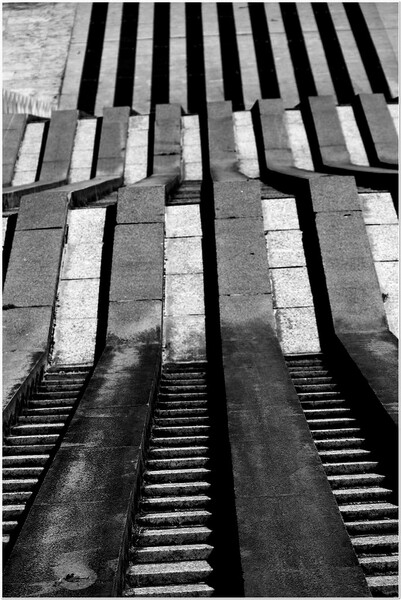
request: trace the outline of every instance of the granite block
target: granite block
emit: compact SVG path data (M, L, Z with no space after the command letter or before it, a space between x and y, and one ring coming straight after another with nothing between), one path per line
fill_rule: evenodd
M20 205L16 227L16 231L27 230L57 228L64 228L66 223L69 200L67 192L59 192L56 190L23 196L20 201Z
M254 182L248 181L241 182L236 180L235 182L214 182L213 186L215 215L215 219L227 219L245 217L261 217L260 185L259 181Z
M165 204L166 192L164 186L152 186L148 187L130 186L121 188L118 192L117 215L117 223L146 223L159 222L164 223L165 213Z

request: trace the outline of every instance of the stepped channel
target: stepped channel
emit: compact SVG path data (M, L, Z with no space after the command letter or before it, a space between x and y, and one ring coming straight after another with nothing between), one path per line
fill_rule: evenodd
M36 391L23 410L3 442L3 466L2 470L3 482L3 551L6 558L37 492L70 420L75 406L82 393L90 368L85 366L73 365L64 366L58 365L48 369Z
M287 366L297 392L318 451L355 551L366 577L368 585L373 596L397 597L398 593L398 508L394 503L394 492L388 484L383 466L369 447L369 443L349 401L328 367L322 354L312 355L286 356Z
M211 509L212 500L210 460L210 425L209 421L206 362L194 363L170 363L163 366L161 379L147 453L139 508L134 525L130 553L130 564L126 572L126 584L124 596L188 597L213 595L211 557L213 550L212 514Z

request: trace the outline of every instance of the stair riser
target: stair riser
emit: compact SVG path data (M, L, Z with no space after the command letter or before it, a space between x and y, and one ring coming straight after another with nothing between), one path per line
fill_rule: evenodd
M151 528L173 527L186 526L200 526L209 524L210 520L210 513L209 515L185 516L175 516L164 517L160 515L148 515L138 518L138 525L142 527Z
M140 547L153 546L185 544L201 544L210 542L211 532L198 532L194 530L193 532L186 532L172 533L167 531L162 534L157 534L149 530L143 533L136 542L136 545Z
M169 585L191 583L206 582L208 573L200 571L196 573L182 571L181 573L167 574L162 573L160 574L145 575L139 576L127 576L128 584L134 587L147 586Z
M204 545L196 548L189 546L188 548L182 547L177 548L172 546L167 549L160 550L156 548L135 548L130 551L130 559L138 563L165 562L183 561L202 560L208 560L213 550L212 546Z

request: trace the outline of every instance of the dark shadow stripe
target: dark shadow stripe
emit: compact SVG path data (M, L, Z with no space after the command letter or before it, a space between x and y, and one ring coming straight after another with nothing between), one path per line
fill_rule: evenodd
M296 5L295 3L280 3L280 7L292 62L299 95L301 100L311 96L316 96L317 92L304 40Z
M47 140L50 124L50 120L47 120L44 125L43 133L40 151L38 160L38 164L35 178L35 182L39 181L44 157Z
M78 109L92 115L94 114L99 77L102 53L106 22L108 7L108 3L93 3L90 23L86 50L78 98Z
M232 100L233 111L244 110L244 102L238 49L237 45L235 25L232 3L225 3L217 3L217 7L219 27L219 33L221 50L224 92L225 100Z
M350 103L354 96L354 90L334 25L327 3L311 3L313 9L316 21L326 57L333 84L337 96L338 104Z
M170 3L155 3L154 8L153 50L152 78L151 87L151 110L154 111L156 104L164 104L169 103L169 46L170 24Z
M250 2L248 5L252 30L259 77L262 99L276 98L280 98L280 93L269 32L263 3L254 3Z
M93 151L90 179L94 178L96 175L98 158L100 145L101 133L103 121L103 117L98 117L97 119L95 135Z
M390 101L392 98L386 78L377 52L361 9L358 3L350 2L352 3L343 3L344 8L348 18L362 61L373 93L383 93L387 101Z
M18 214L13 214L8 217L6 234L3 247L2 258L2 276L3 280L2 282L3 288L6 278L8 265L12 247L16 225L17 218Z
M194 114L202 114L206 112L206 95L203 38L201 3L197 2L185 3L186 27L186 42L187 64L187 90L188 112Z
M135 68L136 48L138 19L139 3L124 3L123 7L118 60L114 101L114 106L132 106Z

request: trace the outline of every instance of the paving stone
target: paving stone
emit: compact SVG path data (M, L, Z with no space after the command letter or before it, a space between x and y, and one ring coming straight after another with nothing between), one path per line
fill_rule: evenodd
M398 225L392 224L384 225L370 225L366 227L366 229L370 244L374 260L377 261L394 261L398 259L398 247L399 238Z
M358 165L369 166L369 161L367 157L365 148L355 117L353 109L351 106L338 106L336 108L340 123L342 132L345 140L347 149L352 163Z
M266 242L268 262L269 268L291 267L304 266L306 263L301 231L297 230L290 230L288 231L271 231L266 234Z
M362 110L368 126L369 132L369 145L372 152L376 155L379 160L397 162L398 158L398 140L397 133L383 94L360 94L357 98L357 105Z
M315 132L317 137L318 147L322 162L340 162L349 163L350 159L345 142L336 108L336 101L334 96L314 96L307 99L312 118Z
M77 279L100 278L101 262L103 248L103 244L80 244L68 243L65 252L62 269L61 278L66 280Z
M314 309L313 307L305 307L301 308L284 308L276 309L275 313L277 321L278 337L284 353L288 353L319 352L320 348Z
M16 227L16 231L42 229L64 228L66 223L69 200L66 192L49 191L40 193L23 196L20 201L20 205Z
M139 300L141 301L125 302L123 303L111 302L109 306L108 325L108 343L114 346L118 344L127 344L136 347L140 344L156 344L161 342L162 304L161 300Z
M164 223L165 217L165 200L166 194L164 186L128 186L119 189L118 193L117 214L117 223L152 223L157 222Z
M48 133L43 161L40 174L40 181L63 179L67 178L70 166L78 115L78 110L61 110L59 111L53 111Z
M64 229L55 229L24 231L16 231L14 237L3 294L3 305L28 306L52 306L54 302L61 258L61 253L63 245Z
M203 273L189 274L171 274L166 277L165 286L165 314L170 316L177 315L195 315L204 314L204 298Z
M185 162L183 165L183 180L203 180L203 168L201 162Z
M149 116L145 115L137 115L129 118L128 136L126 150L124 177L126 185L139 181L147 176L148 156L148 142Z
M69 280L61 280L58 287L58 298L57 319L72 319L97 318L99 295L99 281L96 279L73 279Z
M68 243L76 244L95 243L102 243L103 241L106 212L104 208L82 208L69 211L68 220Z
M232 105L231 101L222 101L220 102L212 102L208 103L208 117L209 149L210 163L212 174L214 180L218 179L220 171L221 173L237 172L237 161L233 128Z
M299 168L313 171L314 167L307 137L305 128L302 117L301 112L297 110L293 110L289 111L286 111L285 116L289 141L293 156L295 166Z
M52 313L52 308L50 307L38 307L16 308L3 311L3 346L4 352L30 351L41 348L43 352L46 348L49 336Z
M175 273L203 273L202 246L201 237L194 237L192 238L167 238L165 244L165 264L166 274L169 275Z
M264 231L279 230L299 230L299 225L298 216L295 198L281 198L283 199L262 200L262 207L264 227Z
M93 364L96 340L97 328L97 318L91 319L86 318L76 319L59 319L56 323L54 334L54 351L53 356L55 364L64 364L62 365L82 363L85 364L89 363Z
M275 322L273 310L272 294L257 294L253 295L241 294L236 295L220 295L219 299L220 319L222 337L225 342L235 340L247 344L256 338L265 327L270 326L271 331L275 331Z
M235 181L225 182L214 182L213 187L214 195L215 219L227 219L245 217L261 217L260 194L260 183L257 181L253 182L247 181Z
M179 237L186 237L201 236L202 232L199 206L191 205L184 206L167 206L165 211L166 225L166 238Z
M242 218L240 219L216 219L215 224L219 294L252 293L266 293L270 292L265 246L263 238L262 218Z
M306 267L296 268L279 268L269 270L273 285L274 308L296 307L313 306L313 300L310 287L309 279Z
M399 261L386 261L384 262L376 262L375 267L378 279L384 305L384 307L390 331L398 338L399 336Z
M359 197L362 209L363 218L366 225L393 224L398 224L398 220L393 201L390 193L382 192L376 192L372 193L360 193Z
M190 315L188 316L167 316L164 320L164 332L163 336L165 347L163 352L165 360L173 362L178 361L205 360L206 356L205 323L205 317L202 315Z
M354 177L348 176L326 176L311 180L309 183L313 204L313 208L316 213L336 211L357 211L361 209Z

